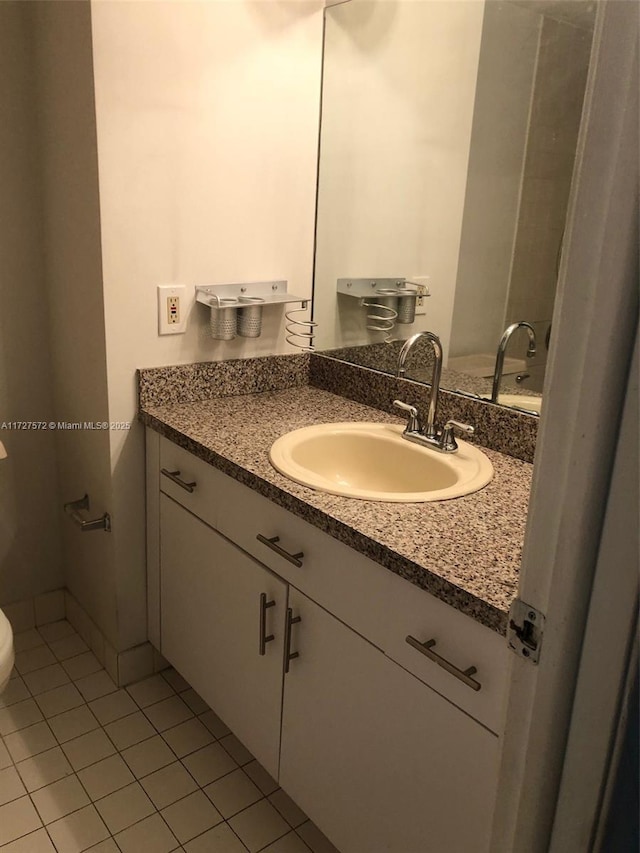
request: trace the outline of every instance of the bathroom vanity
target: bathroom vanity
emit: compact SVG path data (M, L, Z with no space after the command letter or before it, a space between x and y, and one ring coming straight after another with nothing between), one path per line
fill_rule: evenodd
M497 780L499 748L509 656L505 636L507 609L514 594L522 535L517 503L527 505L531 465L489 450L495 478L483 491L449 502L399 505L362 501L315 492L288 480L270 466L267 451L277 436L297 427L320 422L375 419L397 423L398 419L309 386L270 393L143 407L140 415L147 426L148 586L150 639L343 853L463 853L487 850Z

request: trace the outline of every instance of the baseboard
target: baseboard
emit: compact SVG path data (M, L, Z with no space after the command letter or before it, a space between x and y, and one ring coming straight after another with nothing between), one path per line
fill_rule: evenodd
M91 649L117 685L123 687L167 668L169 664L148 641L120 652L116 650L74 596L66 589L60 589L21 601L2 606L2 610L16 633L66 618Z
M2 610L12 626L12 631L16 633L27 630L65 618L65 601L63 588L43 594L31 598L8 604L2 606Z

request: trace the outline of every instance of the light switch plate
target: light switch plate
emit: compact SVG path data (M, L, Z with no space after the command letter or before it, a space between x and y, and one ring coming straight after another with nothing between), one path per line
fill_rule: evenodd
M182 285L158 285L157 290L158 312L158 335L179 334L186 332L186 287Z

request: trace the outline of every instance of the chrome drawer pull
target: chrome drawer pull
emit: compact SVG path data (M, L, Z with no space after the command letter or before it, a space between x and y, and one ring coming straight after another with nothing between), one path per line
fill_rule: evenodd
M266 652L266 643L275 640L274 634L266 635L266 610L276 605L275 600L267 601L267 597L265 593L260 593L260 617L259 640L259 655L264 656Z
M278 536L268 538L259 533L256 537L258 541L265 545L282 557L300 569L302 566L302 559L304 556L304 552L300 552L292 555L276 544L280 541Z
M287 608L285 630L285 654L284 669L285 673L288 673L290 668L290 661L299 657L299 652L291 652L291 645L292 625L299 623L302 621L300 616L294 617L292 608Z
M463 671L432 650L436 643L436 639L431 639L423 643L410 635L405 638L407 643L451 674L460 680L467 686L476 691L481 690L481 683L470 677L477 673L476 667L472 666Z
M180 472L179 470L173 471L169 471L163 467L161 470L161 474L165 476L173 482L190 493L193 493L196 486L197 485L195 481L188 483L179 478Z

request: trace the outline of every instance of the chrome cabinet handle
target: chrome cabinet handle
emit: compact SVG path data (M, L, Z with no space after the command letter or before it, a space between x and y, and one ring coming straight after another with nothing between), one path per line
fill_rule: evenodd
M265 593L260 593L260 617L259 640L259 655L264 656L266 652L266 644L274 640L275 639L274 634L266 635L266 610L276 605L275 600L267 601L267 597Z
M256 537L258 541L267 546L277 554L299 568L303 567L302 560L304 556L304 552L299 552L295 554L291 554L276 544L280 541L278 536L268 538L259 533Z
M299 623L302 621L300 616L294 617L292 608L287 608L285 628L285 654L284 669L285 673L288 673L290 668L290 661L299 657L299 652L291 652L291 645L292 625Z
M432 650L436 643L436 639L431 639L423 643L410 635L406 637L406 642L411 646L447 671L475 691L481 690L481 683L470 677L477 673L476 667L472 666L463 671Z
M169 471L163 467L161 470L161 474L165 476L173 482L190 493L193 493L197 483L194 481L189 483L179 478L180 472L179 470L173 471Z

